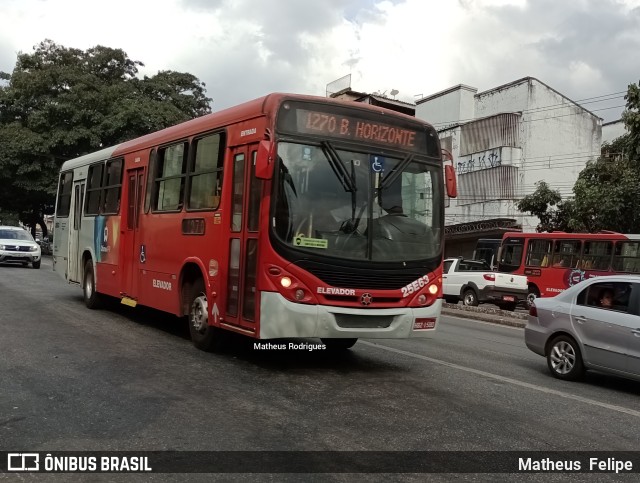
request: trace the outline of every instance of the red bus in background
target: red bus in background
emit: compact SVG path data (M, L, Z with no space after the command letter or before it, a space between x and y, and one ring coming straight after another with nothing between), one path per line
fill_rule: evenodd
M321 338L328 347L350 348L359 337L376 338L430 337L435 331L441 308L445 185L450 196L455 196L455 182L450 165L444 171L438 135L432 126L414 118L369 105L307 96L273 94L63 163L57 199L53 258L55 270L69 282L82 285L86 306L96 308L104 294L131 306L141 304L188 318L192 340L198 348L209 350L218 347L222 329L261 339L282 338Z
M571 286L587 278L624 273L640 273L640 235L627 235L611 232L603 232L590 234L580 233L552 232L548 233L504 233L498 257L498 271L528 276L529 286L528 302L531 303L537 297L547 297L554 296Z

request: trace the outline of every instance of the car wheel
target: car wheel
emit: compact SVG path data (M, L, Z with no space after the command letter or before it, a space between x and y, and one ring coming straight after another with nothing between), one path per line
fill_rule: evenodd
M547 360L549 369L554 377L565 380L578 380L584 375L584 367L579 347L576 341L572 338L563 334L553 339L548 346L547 355Z
M223 330L208 324L209 310L208 301L206 295L203 279L197 279L190 287L185 287L190 293L189 298L190 302L189 307L188 321L191 338L195 347L201 350L210 352L219 350L222 344L223 335Z
M358 339L356 338L324 338L320 340L324 343L328 350L335 351L341 351L349 349L354 346Z
M477 306L478 304L478 298L475 291L472 289L466 289L463 294L463 301L464 305L469 306Z
M32 267L35 269L39 269L41 265L41 260L36 261L32 262Z
M83 286L83 292L85 304L89 309L97 309L101 307L102 298L96 291L96 287L93 263L91 259L85 263Z

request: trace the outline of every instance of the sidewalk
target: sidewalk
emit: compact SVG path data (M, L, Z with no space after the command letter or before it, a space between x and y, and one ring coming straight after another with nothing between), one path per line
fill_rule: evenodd
M514 312L501 310L490 306L483 306L471 307L460 304L455 304L443 303L442 313L446 315L471 319L515 327L525 328L528 318L528 314L523 312Z

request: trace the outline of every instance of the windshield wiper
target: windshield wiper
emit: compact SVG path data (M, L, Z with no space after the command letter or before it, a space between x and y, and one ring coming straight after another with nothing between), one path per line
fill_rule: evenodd
M342 185L345 191L355 194L356 190L357 190L354 179L350 176L338 154L331 144L327 141L322 141L321 146L322 150L326 157L332 169Z
M409 153L397 166L397 167L382 179L380 183L379 190L381 191L389 187L401 174L408 165L413 161L414 155Z

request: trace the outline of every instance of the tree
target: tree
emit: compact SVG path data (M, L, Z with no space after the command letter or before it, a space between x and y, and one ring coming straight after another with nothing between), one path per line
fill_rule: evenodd
M572 201L563 201L560 193L556 190L552 190L545 181L541 181L536 184L536 189L533 193L522 198L516 205L521 212L527 212L539 218L540 222L536 228L537 232L550 231L572 231L570 226L571 216L573 209L573 205Z
M209 113L211 99L206 97L204 84L191 74L164 70L151 77L138 78L138 67L143 66L142 62L131 60L123 50L97 46L85 51L61 46L48 39L34 48L34 53L19 53L13 73L0 73L0 120L0 210L19 213L21 221L34 227L37 221L46 231L41 215L53 213L59 168L64 161Z
M622 116L628 133L616 139L611 143L603 143L601 151L601 155L597 161L589 161L580 173L573 188L574 198L563 201L559 193L551 189L545 182L540 182L535 192L523 198L517 205L519 210L536 216L541 220L536 230L543 231L557 230L598 232L604 229L624 233L637 233L640 225L640 149L640 90L639 85L629 84L626 100L626 108Z
M624 121L628 134L627 146L629 153L629 158L635 169L640 170L640 87L640 82L637 84L629 84L628 91L625 97L626 103L626 108L622 115L622 120Z

